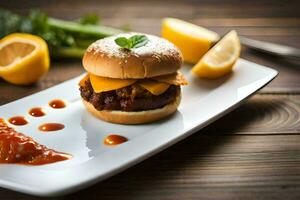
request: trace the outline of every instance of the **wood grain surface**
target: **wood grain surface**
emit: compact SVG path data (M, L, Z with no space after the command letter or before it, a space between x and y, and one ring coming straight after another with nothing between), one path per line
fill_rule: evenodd
M251 61L274 68L279 71L279 76L270 84L234 111L188 138L170 148L124 172L89 188L70 195L52 199L164 199L168 200L181 199L300 199L300 64L294 62L267 55L262 54L243 48L242 57ZM13 1L1 0L0 6L25 14L31 8L40 8L52 16L64 19L75 19L85 13L93 12L102 16L102 24L118 27L129 24L132 30L160 35L161 17L177 17L204 26L223 35L233 28L241 35L261 40L288 45L300 48L300 1L258 1L221 0L153 1L118 1L114 0L106 1L87 0L45 1ZM82 73L81 61L60 61L52 61L51 70L43 80L33 86L21 87L12 85L0 80L0 105L10 102L60 83ZM0 188L0 199L20 199L25 200L38 198Z

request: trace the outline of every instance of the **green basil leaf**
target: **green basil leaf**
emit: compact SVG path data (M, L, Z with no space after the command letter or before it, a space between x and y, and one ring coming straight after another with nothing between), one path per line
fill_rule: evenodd
M115 41L116 44L123 48L130 49L131 47L130 42L127 38L123 37L118 37L120 38L116 38Z
M138 48L144 46L148 43L149 40L148 39L145 35L135 35L131 37L128 39L132 41L132 48Z
M149 39L144 35L134 35L128 39L124 37L120 37L115 39L116 44L123 48L127 49L138 48L144 46L148 43Z

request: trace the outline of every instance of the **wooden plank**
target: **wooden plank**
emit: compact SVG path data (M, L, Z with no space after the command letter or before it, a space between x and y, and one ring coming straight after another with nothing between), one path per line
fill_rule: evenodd
M93 4L86 5L81 8L75 13L72 11L82 6L80 2L77 4L73 4L71 5L63 3L55 4L45 7L45 11L49 13L50 15L66 19L75 19L87 12L92 12L94 11L104 18L102 23L113 26L121 26L125 24L130 24L133 30L142 31L155 34L158 34L161 18L171 16L181 18L209 28L222 34L226 33L231 29L236 29L241 35L256 36L299 36L300 32L299 25L300 21L296 16L292 17L292 11L289 11L290 16L286 17L282 16L274 18L270 15L264 16L257 14L244 18L229 18L222 19L227 16L220 18L216 15L211 16L207 14L207 8L206 12L202 12L203 6L197 4L196 6L192 5L184 4L180 6L171 4L159 4L157 3L150 6L144 6L140 4L127 5L122 7L122 4L105 4L101 5L97 4L93 5ZM266 7L261 6L257 8L252 5L247 8L248 10L253 8L262 10L263 15L273 5L269 5ZM242 11L242 8L234 9L235 5L231 5L229 8L231 12L231 16L234 15L233 11L237 10ZM210 9L214 13L218 12L217 8L226 9L223 7L215 7L213 4ZM197 10L200 9L199 13L206 13L206 16L197 16ZM279 5L275 8L281 9L281 14L283 8ZM183 12L184 16L180 16L179 12ZM276 13L276 10L272 9L272 13ZM193 16L187 17L188 13ZM61 6L58 11L57 6ZM161 17L158 12L162 12ZM105 14L113 14L108 16ZM176 11L176 14L171 14ZM283 29L279 27L286 27ZM190 11L187 13L186 10Z
M202 18L197 18L189 19L183 18L183 19L195 24L208 27L228 27L226 26L235 27L290 27L288 28L294 27L298 28L300 25L300 19L298 18L259 18L254 16L251 18L206 18L208 17ZM148 24L155 24L159 22L162 18L149 18L151 17L143 18L138 18L126 17L121 19L117 18L104 18L102 23L109 24L122 25L121 22L125 22L129 24L143 25Z
M300 95L255 95L238 108L233 111L229 114L208 126L203 131L208 134L252 134L256 135L261 134L300 134Z
M287 60L258 52L256 51L250 50L246 48L242 49L241 57L247 60L263 65L276 69L279 73L277 77L265 88L262 90L272 94L272 91L276 92L280 92L287 93L285 92L299 93L300 91L300 87L299 74L300 70L299 63L294 62L290 60Z
M220 34L220 35L224 35L225 34L231 30L236 30L240 35L253 37L256 36L273 36L278 37L280 36L285 37L289 37L289 36L293 37L300 36L300 28L290 27L292 28L283 28L285 29L278 27L244 27L228 26L224 27L212 26L205 26L205 27L210 29ZM160 34L160 31L161 21L157 21L157 23L155 24L146 24L140 25L130 23L130 28L133 30L141 32L145 32L153 34ZM123 24L119 26L115 25L115 27L120 27L126 23L127 25L126 20L122 20L119 24Z
M237 31L240 35L256 37L259 36L269 36L280 37L278 36L287 37L296 37L300 35L300 30L299 26L286 27L282 26L283 27L277 26L253 26L231 25L225 25L217 24L195 23L196 24L201 25L218 33L222 35L233 29ZM116 27L121 27L128 24L131 30L150 33L160 35L161 19L153 20L148 21L143 19L130 21L125 18L121 18L118 20L113 20L115 21L103 19L103 24L110 25ZM297 45L299 44L294 44Z
M139 18L152 17L159 18L167 16L179 17L180 18L191 19L207 17L217 17L219 18L234 17L246 18L251 17L266 17L270 18L275 17L299 17L299 1L289 1L289 3L283 3L280 1L243 1L242 3L239 1L231 1L227 2L221 1L197 1L193 0L185 1L173 1L169 0L161 1L147 1L146 5L143 1L117 1L113 0L100 2L95 0L86 3L86 1L74 0L60 1L58 0L49 2L37 1L26 1L29 3L16 4L7 0L3 0L1 3L2 7L11 8L22 11L29 8L38 7L49 12L49 14L62 17L75 18L84 13L91 12L95 12L106 18L119 18L121 19L125 17Z
M130 169L122 173L82 191L62 198L53 198L56 199L84 199L88 197L92 199L132 199L199 199L203 198L214 199L254 199L299 199L300 195L300 135L279 136L281 135L266 136L232 135L223 136L207 135L197 133L176 145ZM0 189L0 196L4 199L10 199L18 197L20 199L31 199L31 197L2 189Z

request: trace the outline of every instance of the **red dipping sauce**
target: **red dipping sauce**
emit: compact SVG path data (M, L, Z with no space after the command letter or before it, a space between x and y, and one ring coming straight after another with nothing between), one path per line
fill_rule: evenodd
M125 137L118 135L111 135L107 136L104 140L104 144L109 145L117 145L128 141L129 140Z
M39 130L47 132L52 131L56 131L64 129L65 126L63 124L57 123L46 123L44 124L43 124L39 126Z
M66 160L71 158L72 156L68 154L60 152L50 149L45 146L40 144L35 141L30 137L18 132L12 128L7 125L4 120L0 118L0 163L22 164L29 165L39 165L48 164L52 163Z
M13 116L15 117L11 117L8 121L10 121L8 122L14 125L20 126L28 124L29 122L25 117L21 116Z
M34 107L36 108L33 108L29 110L29 114L34 117L42 117L42 116L46 115L46 113L43 108L38 107Z
M57 99L55 99L49 102L49 106L55 109L61 109L66 107L66 105L65 101Z

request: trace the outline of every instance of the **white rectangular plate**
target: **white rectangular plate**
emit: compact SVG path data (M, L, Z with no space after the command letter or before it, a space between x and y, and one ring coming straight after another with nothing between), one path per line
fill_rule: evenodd
M30 121L29 125L14 127L19 131L31 136L38 142L56 150L72 154L73 158L69 160L52 164L39 166L31 166L0 164L0 187L39 196L55 196L70 193L88 186L115 174L141 161L192 134L230 111L246 98L270 82L278 74L275 70L240 59L237 63L232 74L217 80L202 80L193 76L189 73L190 66L184 66L182 70L189 82L188 86L182 87L182 102L177 112L169 118L155 123L140 125L118 125L104 122L96 119L87 112L81 103L78 88L78 82L81 76L68 81L51 88L0 107L0 117L7 119L16 115L25 115ZM112 147L103 145L103 139L110 133L119 134L129 138L128 142ZM67 127L60 131L45 133L40 132L36 127L45 122L61 122ZM46 109L48 115L38 118L30 117L27 113L29 109L40 105ZM49 101L57 98L66 100L69 105L64 109L53 109L48 106Z

